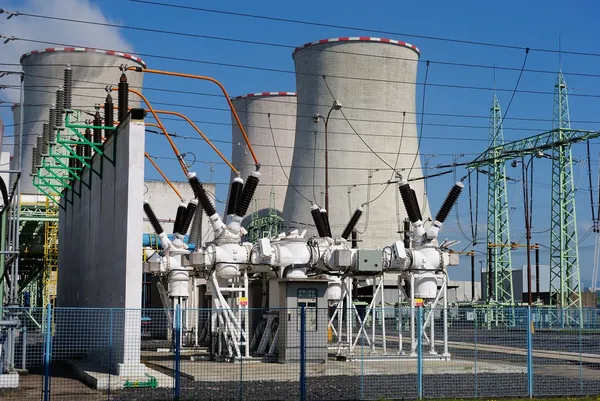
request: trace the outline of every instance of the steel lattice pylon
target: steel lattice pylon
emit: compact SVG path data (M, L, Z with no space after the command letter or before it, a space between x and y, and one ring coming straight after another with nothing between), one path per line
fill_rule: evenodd
M492 252L492 267L494 280L492 297L487 298L499 304L514 304L513 286L511 264L511 253L509 227L509 211L506 184L505 159L499 158L491 161L489 165L488 188L488 207L487 240ZM494 149L504 144L502 125L501 109L497 98L494 94L493 102L490 109L489 148Z
M576 219L575 192L572 171L572 160L571 143L553 147L552 176L551 230L550 293L550 302L562 309L578 309L579 313L566 312L554 315L563 324L570 324L580 320L581 302L577 230ZM564 130L570 130L570 122L567 87L563 74L559 72L554 91L554 113L553 117L554 141L559 143L566 139Z
M271 238L276 236L283 229L283 219L278 215L275 204L276 200L273 186L270 191L269 206L267 215L263 217L260 217L258 207L258 200L254 200L253 212L251 216L251 220L248 225L248 240L251 242L255 242L261 238Z

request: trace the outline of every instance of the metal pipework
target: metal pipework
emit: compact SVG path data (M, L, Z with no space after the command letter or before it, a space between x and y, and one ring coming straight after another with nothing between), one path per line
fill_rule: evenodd
M181 73L149 69L138 67L128 67L127 70L146 73L149 73L187 78L205 80L214 83L219 86L228 103L230 109L242 134L250 152L255 162L256 170L260 170L260 164L242 124L230 98L224 86L220 82L213 78L209 77L190 74Z

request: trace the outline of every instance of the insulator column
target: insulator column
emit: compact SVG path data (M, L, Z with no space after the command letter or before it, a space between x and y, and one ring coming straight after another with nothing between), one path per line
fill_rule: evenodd
M173 233L176 234L181 234L182 226L184 218L186 211L186 207L185 203L181 202L178 207L177 209L176 216L173 228Z
M199 203L197 199L192 199L188 204L186 210L186 211L181 229L181 235L185 235L189 229L195 214L197 208Z
M216 214L216 210L214 206L210 200L202 184L198 179L195 173L191 172L188 175L188 180L193 190L195 196L206 213L209 217Z
M235 210L238 199L241 195L243 188L243 181L240 177L236 177L231 183L228 201L226 215L233 215L235 212Z
M93 133L93 142L96 144L101 144L102 142L102 130L98 128L94 128ZM93 125L96 126L102 126L102 119L98 109L96 109L96 112L94 116L94 120Z
M410 231L410 221L409 219L405 219L403 223L403 239L404 247L406 248L410 248L411 244Z
M164 230L163 229L154 212L151 207L147 201L144 201L143 207L146 215L150 221L151 225L152 225L154 230L158 235L162 234Z
M36 139L36 150L38 154L41 154L43 151L43 135L39 135Z
M72 82L73 72L70 65L67 65L67 67L64 71L64 104L63 106L65 110L70 110L72 107Z
M86 144L84 147L84 156L87 158L91 158L92 152L92 148L91 146ZM86 128L85 131L84 136L87 141L92 142L92 133L90 128Z
M420 220L421 215L419 209L418 203L416 199L413 195L410 185L407 182L399 186L399 190L406 210L411 223L414 223Z
M57 135L56 132L57 127L56 126L56 116L57 112L53 105L49 110L49 143L52 144L56 144Z
M347 240L348 238L354 230L362 214L363 213L361 208L357 208L349 221L342 234L342 238L346 239Z
M48 123L44 123L43 126L42 133L43 141L43 145L42 154L47 155L49 155L49 133L50 129Z
M108 93L105 100L104 111L104 127L114 127L114 105L111 94ZM105 140L111 136L113 131L105 128L104 132Z
M313 220L314 223L318 233L319 237L326 237L327 235L325 225L322 219L322 214L321 214L319 206L315 204L311 206L311 213Z
M129 109L129 104L128 100L129 94L129 85L125 73L122 73L119 80L118 89L118 119L119 123L124 121Z
M454 206L465 185L460 182L458 182L453 186L435 218L438 222L443 223L447 217L453 206Z
M332 236L329 220L327 210L323 208L320 210L321 217L324 224L325 232L326 236L331 238Z
M260 178L260 173L257 171L253 171L249 176L246 181L243 188L242 194L239 200L236 205L235 211L235 215L240 217L244 217L249 207Z

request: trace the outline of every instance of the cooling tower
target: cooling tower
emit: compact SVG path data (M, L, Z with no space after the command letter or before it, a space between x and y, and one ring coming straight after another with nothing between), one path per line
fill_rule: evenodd
M340 236L355 208L369 201L357 227L361 247L383 246L399 239L398 231L406 214L396 184L382 185L393 177L392 169L382 162L378 156L393 167L400 147L397 169L406 178L414 159L414 167L409 178L422 177L416 129L415 86L419 53L417 46L394 40L365 37L328 39L306 44L296 49L292 55L295 63L298 101L295 145L290 180L302 194L292 188L288 189L284 209L284 219L290 226L301 227L313 223L310 213L310 201L316 200L320 207L324 207L325 177L325 120L335 99L343 105L342 110L332 110L328 123L329 218L333 236ZM421 180L412 183L425 218L429 213L424 194L424 186ZM315 123L315 113L323 116ZM314 134L317 130L316 152Z
M296 125L296 92L262 92L237 97L233 99L234 106L261 165L260 169L261 179L254 196L259 215L265 215L270 207L271 191L274 191L274 205L279 215L282 211L288 184L286 174L288 177L292 160ZM255 163L247 147L235 120L232 120L232 163L241 173L244 181L250 173L255 170ZM251 204L247 214L252 213L255 209L255 205ZM236 176L232 173L231 179Z
M10 165L10 170L19 170L19 155L18 155L20 139L19 137L20 115L20 104L14 104L11 108L13 115L13 143L11 152ZM11 173L9 180L9 188L12 188L16 175L15 173Z
M36 143L36 138L42 131L42 124L48 120L48 108L56 102L56 89L63 84L64 70L67 65L71 65L73 70L73 91L72 104L74 109L93 111L95 103L103 103L106 96L105 86L110 85L116 88L121 72L118 67L122 65L145 67L145 63L137 57L123 53L85 48L48 48L41 51L33 51L22 56L20 61L25 74L24 87L24 121L22 159L23 174L21 178L21 192L27 194L35 194L39 191L34 187L31 174L32 156L32 150ZM130 72L126 74L131 88L141 89L142 85L143 74ZM130 107L137 107L138 102L130 102ZM112 95L116 105L117 95L114 91Z

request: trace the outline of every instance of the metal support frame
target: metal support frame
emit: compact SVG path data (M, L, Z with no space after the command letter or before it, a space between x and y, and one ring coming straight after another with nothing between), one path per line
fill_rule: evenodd
M509 212L506 182L505 160L493 158L489 166L488 191L488 207L487 240L488 244L498 244L507 246L495 246L491 248L492 255L491 260L492 270L487 273L493 275L493 298L488 297L488 301L493 300L494 303L502 305L513 305L514 301L509 226ZM495 149L504 143L502 124L501 109L497 98L494 94L493 102L490 110L489 147Z
M576 308L581 314L581 298L575 199L575 189L572 172L572 159L571 144L562 144L553 148L552 169L551 235L550 248L550 303L563 310L553 315L551 325L559 320L561 325L582 324L581 316L564 310ZM570 130L570 122L567 87L563 74L559 72L554 91L554 113L553 118L554 140L560 144L566 139L565 130Z
M269 198L269 207L267 216L261 217L259 215L258 204L258 200L253 200L253 210L250 221L247 228L248 232L248 240L254 243L261 238L273 238L281 232L283 228L283 219L277 214L275 192L273 187L271 187Z

